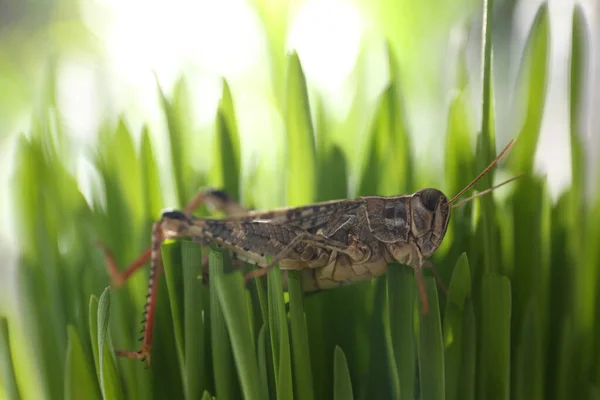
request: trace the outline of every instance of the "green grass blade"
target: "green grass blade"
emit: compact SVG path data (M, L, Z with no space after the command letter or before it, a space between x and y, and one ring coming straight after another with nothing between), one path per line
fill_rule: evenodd
M310 399L314 398L314 393L312 373L307 329L303 302L302 285L301 276L299 271L288 271L288 285L290 312L291 338L292 346L293 364L295 396L301 399Z
M489 399L508 399L510 395L510 361L511 315L511 285L509 279L499 275L489 274L483 277L482 296L482 321L481 344L482 362L479 383L479 397Z
M99 362L100 362L99 358L98 343L99 345L98 336L98 299L95 295L91 295L88 308L89 312L89 320L88 318L89 325L90 337L93 357L94 359L96 375L97 375L98 382L101 382L100 373Z
M483 11L482 40L482 57L483 63L482 68L483 72L482 77L482 111L480 135L481 135L481 149L482 153L481 157L485 160L485 164L492 160L495 152L494 132L493 128L494 124L493 112L492 65L491 54L492 56L492 20L493 0L484 0ZM491 187L492 178L489 174L481 180L485 182L481 186Z
M336 345L334 353L334 400L349 400L354 399L352 384L349 371L346 357L342 349Z
M369 351L365 362L368 362L366 371L359 373L351 361L349 365L352 376L362 377L363 373L366 374L367 381L362 380L353 382L358 398L391 398L400 385L397 367L394 372L393 364L395 364L392 336L390 327L386 317L389 308L387 300L387 280L385 275L375 279L373 290L373 298L369 316L363 320L368 326ZM343 336L349 334L343 329L336 332L338 337L335 338L336 345L344 346L351 350L344 352L349 360L356 343L352 342L343 342ZM347 302L341 303L332 312L336 312L342 307L354 311L351 316L356 317L360 306ZM331 334L329 330L326 330L327 334ZM396 378L392 374L396 372Z
M267 356L267 323L265 322L262 326L259 332L258 339L258 346L257 350L258 358L258 365L260 376L260 392L261 398L265 399L269 399L269 383L268 379Z
M107 398L107 393L105 381L105 367L104 369L105 354L104 350L105 346L106 338L108 331L108 326L110 307L110 289L108 286L101 295L98 305L98 320L97 324L98 330L98 342L100 381L101 391L104 398Z
M388 267L387 279L388 287L388 302L390 331L395 362L397 368L401 394L401 398L414 398L414 385L416 377L416 344L414 327L415 291L416 284L413 270L408 266L393 264Z
M511 287L512 307L511 314L513 332L522 332L522 325L527 322L527 313L531 313L532 302L536 303L536 324L547 327L549 314L547 299L550 289L550 245L545 238L544 227L545 214L549 212L547 204L547 194L544 183L539 177L525 176L515 183L516 191L512 200L512 214L514 259L512 263L514 269L511 273ZM548 333L539 331L536 334L544 347L548 340ZM516 381L517 368L513 368L512 379ZM542 359L546 356L541 350L537 356ZM513 347L519 346L518 341L513 339Z
M542 349L543 341L541 329L542 326L538 308L534 300L530 304L527 313L525 314L515 354L517 358L513 364L515 381L511 398L518 400L539 400L547 398L544 394L543 385L543 380L544 368L542 354Z
M482 77L482 113L480 134L478 138L478 152L476 160L477 170L483 170L495 157L495 133L493 81L492 68L492 20L493 0L485 0L483 8L482 47L483 72ZM495 216L495 209L491 195L481 199L483 216L482 220L484 233L482 238L484 259L484 272L496 272L498 267L497 263L498 259L496 245L497 241L493 226L493 216ZM492 170L481 179L476 187L481 190L492 187L494 171Z
M204 338L204 324L203 320L204 302L202 272L202 248L200 244L189 241L182 241L182 248L183 273L184 281L184 335L185 367L184 371L187 399L197 399L207 386L206 372L204 367L206 363L206 354Z
M364 163L363 173L359 190L360 195L396 195L400 193L406 193L412 189L411 174L411 148L404 115L404 109L398 87L399 83L397 66L391 49L388 45L388 61L390 72L390 83L382 93L377 105L369 136L371 137L370 149Z
M245 316L246 307L245 291L243 282L243 278L239 273L223 275L215 277L215 285L224 316L226 321L231 339L234 357L236 362L238 374L240 378L243 392L245 399L260 399L260 386L258 364L256 357L255 348L252 338L252 331L249 320Z
M140 154L141 166L141 178L143 186L143 195L142 199L144 204L144 213L147 218L155 218L159 215L162 208L162 201L160 187L160 178L156 158L153 151L150 136L148 129L144 129L142 133ZM149 232L151 229L151 224L147 224L144 231Z
M458 377L458 389L456 393L460 395L459 399L470 400L475 399L476 383L476 346L477 342L476 329L476 325L474 309L471 299L468 298L465 302L463 317L462 338L463 336L461 373Z
M524 101L522 108L525 120L518 137L518 143L512 151L511 161L515 172L532 172L534 164L535 151L539 137L545 102L547 85L547 75L549 55L549 37L550 31L549 24L548 3L543 3L539 8L531 29L524 52L519 77L520 94L517 96Z
M211 184L223 188L234 199L240 199L240 193L239 189L240 179L240 142L231 91L227 81L223 80L223 88L216 119L216 134L213 145L214 147L213 155L214 159L210 177L211 179Z
M589 177L594 175L597 171L589 170L590 160L586 160L586 153L592 155L585 149L588 130L589 111L586 106L591 79L590 73L592 52L592 29L583 10L579 5L574 8L572 32L570 76L570 118L571 164L573 183L570 192L569 229L567 241L574 263L577 267L577 273L571 273L573 277L573 336L577 337L575 348L576 370L574 374L575 382L569 382L577 388L579 396L584 395L583 387L588 384L587 375L590 373L600 380L600 347L597 340L600 329L597 314L600 304L597 293L599 280L597 243L600 236L597 225L599 201L598 187ZM595 347L595 353L589 354L590 347ZM595 199L594 204L589 199Z
M421 310L419 317L419 338L418 345L420 385L422 398L427 399L445 399L444 352L440 314L436 283L435 279L431 277L424 277L427 298L429 302L429 311L425 316Z
M569 84L570 98L570 133L571 155L572 185L572 193L579 197L584 192L585 174L584 141L585 127L585 98L586 92L585 88L589 79L590 59L590 38L591 36L584 12L580 5L576 5L574 9L572 21L571 53L570 58L570 80ZM573 202L579 208L580 200L576 198Z
M110 312L111 296L111 292L108 286L102 294L98 303L98 310L97 314L98 318L97 327L98 325L98 332L99 372L100 378L99 382L103 399L122 399L124 393L121 387L114 354L110 344L110 334L108 330L108 325Z
M256 297L258 301L258 306L260 309L261 321L259 326L261 330L264 323L268 325L269 321L268 302L268 297L267 290L265 287L265 277L260 277L252 280L254 287L254 292ZM247 267L254 268L258 268L260 267L252 266L250 264L246 264Z
M290 1L273 2L268 0L252 0L250 3L255 9L260 18L265 30L266 37L268 41L270 73L272 78L273 94L273 99L275 104L280 104L285 96L285 57L286 39L288 36L288 26L290 18Z
M229 265L224 265L230 263L229 257L225 251L220 251L212 248L209 253L209 260L210 314L211 340L212 350L213 370L216 394L217 398L237 398L240 393L239 383L235 373L235 367L230 338L226 324L222 306L220 303L216 286L216 281L218 277L224 274Z
M469 265L467 257L465 253L463 253L455 266L449 288L449 292L445 310L443 323L445 375L446 395L446 399L459 399L463 398L463 393L459 391L460 385L460 380L463 373L462 363L468 360L463 359L465 345L470 347L471 343L465 341L465 332L463 332L466 317L464 308L467 300L471 294L471 279Z
M314 131L312 123L306 81L298 55L294 53L288 57L285 112L285 121L287 133L288 147L287 157L288 163L288 174L286 180L289 184L287 190L287 204L291 206L304 205L313 202L316 196L316 154Z
M65 370L65 399L101 399L100 389L94 376L80 340L75 329L71 325L68 328L68 343Z
M206 391L203 393L202 400L213 400L213 398L208 391Z
M577 361L574 356L575 355L576 343L574 328L570 320L566 320L561 327L561 332L557 355L558 364L557 368L556 380L550 388L556 392L555 399L564 399L569 398L571 393L577 393L579 388L575 386L578 382L576 375L578 371L577 365Z
M184 327L183 295L182 284L183 262L181 249L182 241L161 244L161 252L169 297L173 328L175 335L177 354L180 368L183 373L185 369L185 348L183 331Z
M444 170L445 174L445 182L447 186L447 193L450 197L457 193L469 183L475 176L473 167L473 153L471 143L471 139L474 128L471 123L470 119L468 97L468 91L460 91L450 104L448 120L448 125L446 137ZM463 209L461 207L454 212L459 212Z
M291 366L291 359L288 326L288 321L284 301L281 271L278 266L268 272L267 280L268 286L269 321L273 358L273 362L276 378L277 398L288 399L293 398L293 386Z
M189 162L185 148L184 140L185 136L179 120L176 108L173 103L168 99L160 85L157 77L157 87L161 103L166 119L168 128L169 140L173 170L173 175L175 186L175 191L177 194L177 200L180 206L186 204L190 197L186 191L186 176L185 167ZM180 80L175 90L179 93L183 90L181 86L185 84Z
M8 322L6 318L0 316L0 381L2 384L4 392L8 399L20 400L20 397L13 364L13 357L10 345L10 339L9 335Z

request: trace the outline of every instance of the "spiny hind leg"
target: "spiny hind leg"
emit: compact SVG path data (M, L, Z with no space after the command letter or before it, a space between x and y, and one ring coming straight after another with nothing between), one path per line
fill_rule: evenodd
M212 212L223 212L228 215L238 215L247 212L245 208L231 198L225 191L212 188L204 188L188 202L184 209L185 214L190 215L199 207L203 204L206 204ZM121 287L130 277L134 273L146 264L151 259L151 248L149 247L143 251L139 257L132 262L122 271L117 266L114 256L108 247L104 243L97 241L96 243L103 251L108 272L111 279L111 287Z
M143 328L141 332L143 335L140 339L143 343L138 351L131 351L117 350L116 354L123 357L140 359L146 362L148 368L150 365L150 361L153 329L158 289L159 278L163 270L162 260L160 254L160 247L164 238L160 222L154 222L152 230L152 234L151 247L144 252L139 258L122 273L119 273L113 260L112 256L107 248L103 245L111 274L117 272L112 276L114 281L115 275L121 285L126 278L143 265L147 261L151 262L147 297L144 309ZM200 198L212 198L215 208L222 207L225 212L234 211L235 207L227 201L227 197L213 190L202 192L197 196L186 206L185 213L188 215L197 207L201 204ZM204 282L207 282L207 276L204 276ZM194 238L197 242L199 238Z

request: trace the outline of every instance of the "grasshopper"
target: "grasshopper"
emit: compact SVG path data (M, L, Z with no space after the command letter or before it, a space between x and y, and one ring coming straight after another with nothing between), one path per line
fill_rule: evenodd
M334 200L305 206L264 211L249 211L233 201L223 192L212 190L201 191L182 211L174 210L165 211L152 227L152 245L123 272L119 271L109 250L103 245L108 268L114 286L121 286L130 275L150 260L151 264L147 300L144 313L142 345L139 351L117 351L117 355L145 360L149 364L159 275L163 269L160 254L161 243L167 239L189 237L206 245L214 245L229 250L237 260L261 266L246 274L246 280L264 275L273 267L278 264L282 270L299 270L302 275L303 288L306 292L332 288L380 276L386 272L388 265L395 262L412 267L415 272L424 313L428 313L428 304L424 286L422 268L434 268L427 259L439 248L449 224L451 209L492 191L520 177L520 175L456 203L459 198L495 166L515 144L512 139L494 161L469 184L450 200L438 189L427 188L408 195L388 196L368 196L355 199ZM226 212L225 218L201 218L190 215L201 203Z

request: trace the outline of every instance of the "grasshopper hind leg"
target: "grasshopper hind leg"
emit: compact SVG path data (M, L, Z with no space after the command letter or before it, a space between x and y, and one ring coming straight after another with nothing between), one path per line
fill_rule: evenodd
M150 365L150 359L155 311L159 278L163 270L160 254L160 248L163 238L160 223L154 223L152 230L152 244L134 261L122 272L118 268L113 255L108 247L98 240L96 244L103 250L107 269L111 279L111 287L121 287L130 276L150 261L151 265L146 304L144 308L143 328L141 332L143 335L140 339L142 343L141 348L136 351L117 350L116 355L124 357L138 359L146 362L147 369ZM242 213L245 209L233 200L223 191L212 189L206 189L197 194L186 206L184 210L185 215L189 215L202 204L206 203L212 210L228 213Z
M190 200L184 209L184 213L189 216L204 203L213 212L222 212L228 215L237 215L248 211L245 208L231 198L225 191L212 188L204 188ZM117 288L122 286L132 275L150 261L151 255L151 248L149 247L142 252L139 257L132 262L122 271L118 267L114 256L108 247L102 241L96 241L96 245L103 250L106 265L111 281L111 287Z

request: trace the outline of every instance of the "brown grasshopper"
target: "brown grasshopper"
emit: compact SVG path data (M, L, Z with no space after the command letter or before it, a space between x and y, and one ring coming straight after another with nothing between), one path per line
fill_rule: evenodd
M351 200L335 200L299 207L278 209L271 211L249 211L229 199L222 191L203 191L182 211L165 211L152 228L152 246L121 274L108 250L104 247L108 267L114 285L120 286L134 272L150 259L151 265L141 350L137 351L118 351L118 355L145 360L149 363L159 274L163 271L160 253L161 243L167 239L190 237L207 245L215 245L230 250L237 259L262 267L248 273L245 280L266 274L277 263L282 270L301 270L304 291L311 291L332 288L384 275L389 264L396 262L412 267L415 271L424 313L428 313L428 304L423 282L422 268L434 267L426 260L440 247L450 221L450 210L516 179L520 175L454 204L466 192L505 156L514 144L512 139L494 161L469 184L450 200L438 189L426 188L409 195L389 196L369 196ZM202 218L191 216L191 211L203 202L230 214L224 218Z

